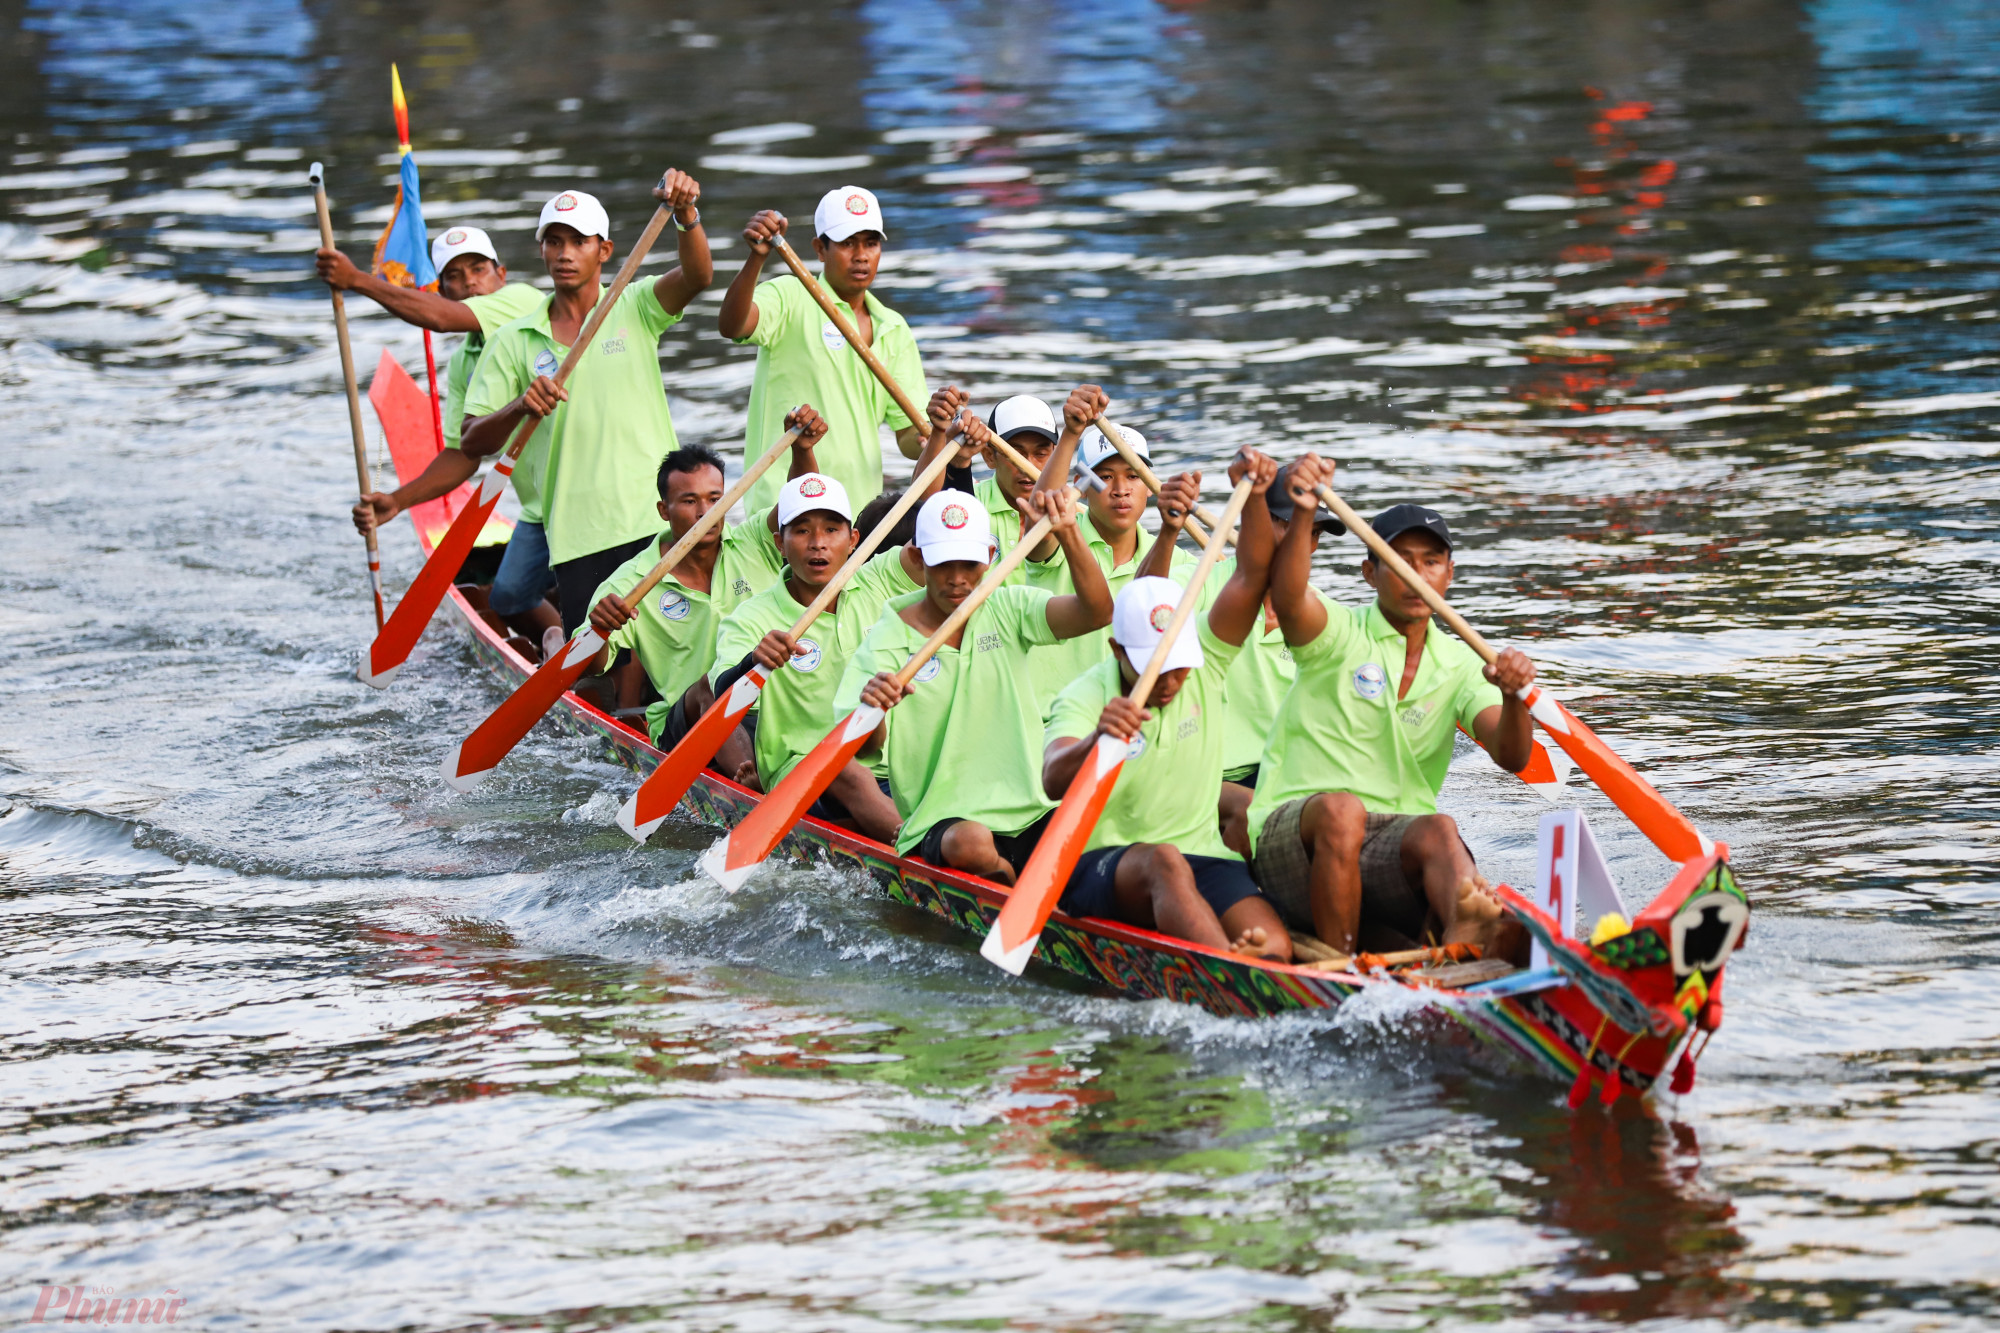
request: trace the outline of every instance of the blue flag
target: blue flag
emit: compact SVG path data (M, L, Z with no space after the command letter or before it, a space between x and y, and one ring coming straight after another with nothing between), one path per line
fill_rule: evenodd
M438 278L431 261L426 226L421 207L418 171L414 154L406 145L402 152L396 202L388 225L377 242L372 265L373 274L395 285L429 290L436 286Z

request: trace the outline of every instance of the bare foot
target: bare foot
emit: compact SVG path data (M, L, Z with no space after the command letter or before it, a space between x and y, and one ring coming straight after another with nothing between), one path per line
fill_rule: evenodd
M757 772L754 760L746 760L738 766L733 778L737 783L754 792L763 792Z
M560 626L549 626L542 635L542 648L543 660L547 661L563 650L566 639Z
M1491 956L1508 919L1505 908L1492 892L1489 882L1476 873L1461 879L1458 888L1454 925L1444 935L1443 944L1468 943L1479 946L1483 956Z
M1263 927L1252 926L1245 930L1230 943L1232 952L1255 958L1283 958L1284 951L1274 946Z

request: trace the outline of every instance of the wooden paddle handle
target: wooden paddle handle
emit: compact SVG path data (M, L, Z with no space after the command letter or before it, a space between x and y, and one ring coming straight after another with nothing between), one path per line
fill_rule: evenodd
M359 493L365 496L372 490L356 373L342 290L329 285L349 414ZM379 631L386 622L378 537L373 521L363 532ZM324 185L322 164L314 162L308 174L314 190L316 211L322 247L329 250L334 248L330 209Z
M1351 532L1361 539L1375 557L1397 575L1489 665L1496 661L1497 653L1486 640L1363 519L1329 486L1321 483L1314 491Z
M875 375L910 422L921 429L927 422L927 414L919 410L902 387L869 345L862 340L858 330L845 313L841 311L816 277L810 273L782 234L771 238L770 244L862 360Z
M1143 458L1139 457L1123 437L1122 431L1106 417L1100 416L1095 423L1107 440L1157 497L1161 489L1160 480ZM1219 520L1205 508L1197 503L1186 525L1197 539L1205 544L1209 538L1203 529L1203 524L1213 529ZM1234 544L1237 533L1232 529L1227 531L1225 541Z
M615 277L611 286L596 303L553 378L558 387L563 386L591 344L611 309L630 283L671 216L671 209L664 203L658 207ZM505 452L505 457L510 463L518 458L543 418L530 413L517 429Z
M798 438L799 431L790 431L746 469L737 483L724 493L661 558L643 580L620 599L629 614L677 566L773 464L777 458L789 452Z
M899 688L907 688L916 674L950 638L955 635L977 609L1025 559L1028 552L1048 534L1054 524L1045 516L1023 533L1021 538L1007 554L991 566L979 585L950 614L943 623L893 677ZM1073 501L1076 493L1073 488L1066 493Z
M1149 658L1146 666L1127 697L1133 704L1143 707L1163 669L1169 651L1194 611L1206 579L1222 555L1225 543L1218 535L1211 535L1206 541L1203 552L1164 632ZM1251 478L1246 474L1234 489L1222 515L1216 522L1216 534L1231 530L1251 494Z

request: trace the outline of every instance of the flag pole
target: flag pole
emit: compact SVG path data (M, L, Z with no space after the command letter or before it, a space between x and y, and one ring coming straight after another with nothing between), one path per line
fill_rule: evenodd
M441 453L445 447L442 425L442 398L437 372L432 332L425 328L423 335L428 387L433 411L434 437L437 451ZM392 61L392 105L399 143L399 158L407 156L412 150L410 139L408 109L397 65Z

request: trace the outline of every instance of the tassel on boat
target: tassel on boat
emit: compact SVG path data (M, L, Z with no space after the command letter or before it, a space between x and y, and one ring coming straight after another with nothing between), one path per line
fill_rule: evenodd
M1595 1071L1592 1061L1609 1017L1601 1015L1598 1028L1581 1060L1578 1075L1570 1090L1567 1098L1568 1106L1573 1110L1579 1109L1589 1097L1592 1089L1592 1079Z
M1695 1082L1696 1066L1691 1050L1684 1050L1677 1064L1670 1083L1670 1090L1677 1095L1684 1095L1692 1090Z

